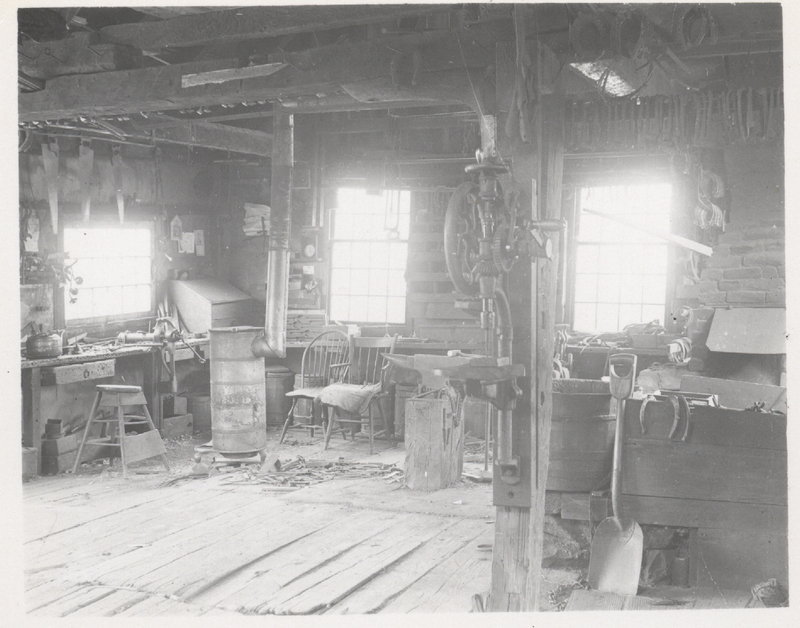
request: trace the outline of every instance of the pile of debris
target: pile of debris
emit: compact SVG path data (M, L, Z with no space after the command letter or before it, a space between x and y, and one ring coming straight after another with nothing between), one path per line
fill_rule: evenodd
M277 459L271 464L265 464L260 467L251 465L242 466L222 482L226 484L267 484L278 487L299 488L336 479L349 479L382 478L390 482L403 482L403 470L395 465L386 463L369 463L347 462L341 457L337 461L307 460L299 455L296 459L282 463Z

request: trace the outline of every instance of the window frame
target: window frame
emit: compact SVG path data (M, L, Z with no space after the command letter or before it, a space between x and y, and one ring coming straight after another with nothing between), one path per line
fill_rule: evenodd
M619 333L614 330L590 330L576 329L576 292L578 280L578 251L581 246L594 244L592 242L581 242L578 237L582 212L582 192L588 188L623 187L633 185L670 185L671 197L667 211L670 223L674 223L680 187L673 177L665 173L654 173L650 176L646 176L635 179L625 176L610 176L599 179L594 177L576 181L571 186L574 191L573 221L574 227L571 231L570 238L571 249L566 272L568 287L566 291L566 307L567 321L573 331L592 333ZM664 240L663 245L666 255L666 265L663 307L660 318L661 325L667 328L672 295L674 291L674 254L668 242ZM595 244L624 246L624 242L593 242ZM645 273L637 276L646 277ZM650 245L646 241L643 245ZM617 301L617 305L624 305ZM639 305L646 305L640 301Z
M406 256L402 270L404 279L408 262L408 246L410 238L407 233L406 239L388 239L384 240L366 239L351 239L335 238L337 214L338 207L331 207L326 212L328 219L328 232L327 245L328 253L327 276L328 285L327 306L327 313L330 318L345 324L357 325L361 327L400 327L408 325L408 288L406 279L406 289L402 296L403 302L403 320L399 322L376 321L335 318L332 314L333 299L334 249L336 243L387 243L401 243L406 245ZM365 192L371 188L355 184L341 184L328 187L335 199L334 204L338 206L338 193L340 189L347 189ZM380 188L381 193L407 193L409 210L409 228L411 223L413 190L400 187ZM387 271L401 269L386 268ZM387 298L393 296L387 294Z
M150 296L151 306L150 310L102 316L67 319L67 306L68 292L64 291L61 300L64 326L71 328L97 328L112 324L130 321L153 319L156 315L157 304L156 267L156 225L154 220L127 220L123 223L110 217L93 219L88 223L76 218L65 220L59 232L58 239L58 246L60 251L71 254L67 261L74 260L70 251L65 250L64 236L67 229L145 229L149 230L150 250ZM77 276L81 276L78 268ZM84 290L79 285L79 291Z

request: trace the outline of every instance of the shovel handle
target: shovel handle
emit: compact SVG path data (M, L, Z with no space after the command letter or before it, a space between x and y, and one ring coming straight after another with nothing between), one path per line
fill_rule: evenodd
M633 391L636 371L637 357L635 354L622 353L612 354L609 358L609 380L611 396L618 400L625 399L630 396Z

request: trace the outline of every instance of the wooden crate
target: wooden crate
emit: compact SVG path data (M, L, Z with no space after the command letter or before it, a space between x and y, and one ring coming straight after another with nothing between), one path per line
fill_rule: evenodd
M668 439L674 416L672 405L666 402L647 404L643 433L639 415L642 402L629 399L625 413L625 440L623 458L623 505L628 516L642 523L693 528L689 571L693 583L702 586L745 590L774 576L784 584L788 584L788 560L787 457L786 416L722 408L700 407L692 409L690 429L686 441L681 440L684 423L679 424L673 440Z

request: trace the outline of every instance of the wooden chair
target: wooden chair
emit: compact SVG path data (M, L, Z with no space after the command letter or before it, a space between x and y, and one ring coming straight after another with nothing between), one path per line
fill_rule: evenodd
M321 406L318 402L319 395L325 387L340 377L340 364L349 364L350 346L348 334L337 330L322 333L313 338L304 351L301 363L301 372L295 379L295 389L285 396L292 398L292 405L283 426L279 442L282 444L289 429L308 429L313 439L315 429L321 429Z
M394 353L397 336L376 337L351 337L349 362L334 366L334 370L340 370L341 374L337 382L329 385L320 393L319 400L328 411L329 416L326 427L325 446L327 450L335 421L341 430L344 438L348 427L353 435L364 426L368 431L371 455L373 451L374 437L389 433L389 427L381 401L388 396L387 375L389 364L383 355ZM375 431L375 408L381 420L381 430Z

